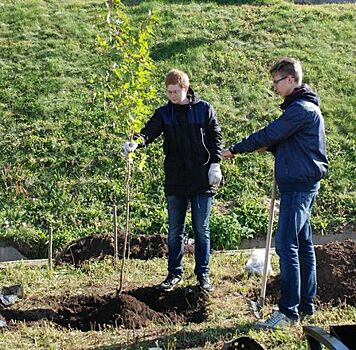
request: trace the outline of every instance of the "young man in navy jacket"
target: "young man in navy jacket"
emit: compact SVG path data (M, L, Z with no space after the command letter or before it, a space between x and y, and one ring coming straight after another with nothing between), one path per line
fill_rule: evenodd
M168 221L169 225L168 240L168 277L157 287L164 291L170 291L181 282L183 273L184 231L185 219L189 202L191 206L192 225L195 236L195 272L200 288L210 293L213 288L209 276L210 242L209 220L213 194L215 193L222 177L219 163L221 159L221 132L215 111L211 105L197 96L189 85L189 79L186 73L180 70L174 69L167 74L165 81L168 103L157 109L140 132L143 142L139 145L133 142L126 142L123 147L125 155L139 147L147 146L162 134L164 135L163 148L165 155L164 165L165 177L165 190L168 206Z
M311 210L320 186L320 179L324 177L328 168L325 137L324 122L319 106L320 102L319 96L302 83L302 70L300 62L291 58L281 58L271 66L270 71L273 81L275 93L285 98L280 107L283 111L282 115L264 128L250 135L223 152L224 159L228 159L239 153L252 152L256 150L269 150L275 155L275 175L280 193L280 207L278 224L275 241L277 253L280 259L281 293L277 309L267 321L257 323L256 328L270 328L274 329L297 323L300 316L312 315L314 311L314 299L316 295L316 263L310 222Z

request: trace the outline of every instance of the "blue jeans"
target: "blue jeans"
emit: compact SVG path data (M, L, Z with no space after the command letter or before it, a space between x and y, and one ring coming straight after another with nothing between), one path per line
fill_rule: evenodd
M300 313L309 314L314 314L314 299L316 295L317 282L316 281L316 264L314 248L312 240L312 232L310 222L311 210L317 194L317 192L282 192L281 194L279 218L275 242L276 246L276 251L280 259L280 275L281 293L278 305L281 312L290 318L295 320L298 319Z
M183 275L183 269L184 239L185 221L189 200L191 203L191 209L192 225L195 236L195 268L194 272L198 276L205 274L209 274L210 242L209 220L212 201L212 194L200 194L202 195L180 196L167 196L168 208L168 221L169 225L168 240L168 272L177 275Z

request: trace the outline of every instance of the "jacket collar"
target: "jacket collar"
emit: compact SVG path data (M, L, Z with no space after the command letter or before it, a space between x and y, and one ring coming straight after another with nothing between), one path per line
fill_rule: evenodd
M307 86L309 85L303 84L294 89L292 93L285 98L283 103L279 106L282 110L286 110L288 106L292 104L294 101L298 100L302 100L314 103L315 105L320 106L320 97Z

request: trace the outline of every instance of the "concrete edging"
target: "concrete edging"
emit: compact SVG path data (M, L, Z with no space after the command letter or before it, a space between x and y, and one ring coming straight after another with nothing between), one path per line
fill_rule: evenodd
M342 241L350 239L352 240L356 240L356 232L346 232L342 234L319 235L313 235L313 241L314 245L320 245L335 241ZM266 240L262 238L259 238L255 239L250 239L242 241L241 246L240 244L239 249L247 249L260 248L264 248L266 244ZM274 237L272 237L271 247L275 247Z

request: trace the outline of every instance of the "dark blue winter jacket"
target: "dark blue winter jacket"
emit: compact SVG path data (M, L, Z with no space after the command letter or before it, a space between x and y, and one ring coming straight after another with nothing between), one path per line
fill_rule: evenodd
M318 95L310 90L308 86L303 84L295 89L291 95L287 96L281 106L283 114L264 128L250 135L234 145L229 149L234 153L239 153L252 152L262 147L266 147L275 155L275 175L280 191L313 191L318 189L320 179L324 177L328 168L328 163L326 153L326 147L324 121L319 107L320 103L320 99Z
M200 99L191 88L189 88L188 95L190 101L188 105L176 105L169 102L164 106L157 109L140 133L144 140L143 145L147 146L162 134L164 138L163 143L163 148L165 155L164 167L165 175L165 195L190 195L210 193L216 192L216 186L210 186L208 178L208 171L211 163L219 163L221 159L221 131L216 114L212 106L207 102Z

